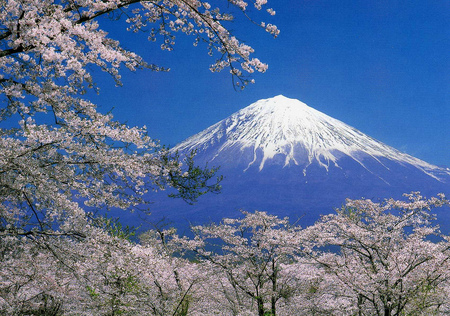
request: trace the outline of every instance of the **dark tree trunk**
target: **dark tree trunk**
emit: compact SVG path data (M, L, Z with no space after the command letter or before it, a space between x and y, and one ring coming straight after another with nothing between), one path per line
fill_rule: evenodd
M276 302L277 300L275 292L276 294L277 292L277 270L275 262L275 259L272 259L272 289L273 293L271 299L271 316L276 316Z
M263 299L261 297L257 297L258 311L258 315L260 316L264 316L265 313Z

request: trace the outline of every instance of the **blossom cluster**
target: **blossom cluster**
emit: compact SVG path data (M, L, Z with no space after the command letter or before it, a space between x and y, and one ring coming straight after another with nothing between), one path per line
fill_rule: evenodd
M92 89L98 92L94 79L95 68L110 74L118 86L121 82L120 69L125 67L132 71L143 68L160 71L165 69L146 62L135 53L122 47L120 43L102 29L100 17L110 15L115 21L117 16L127 16L115 22L125 24L130 31L148 30L149 41L161 41L162 49L172 49L177 31L193 36L196 43L205 42L211 54L219 53L219 57L212 69L217 70L229 67L240 83L247 83L240 69L249 73L266 70L267 66L252 56L253 48L240 42L222 25L234 17L227 12L226 5L230 4L244 11L247 5L244 1L226 1L215 8L208 3L196 0L162 0L154 1L108 0L33 0L27 1L5 0L0 4L0 123L0 216L6 220L5 225L12 225L18 229L47 231L55 228L73 230L86 224L86 210L115 208L126 209L145 208L145 194L150 190L160 189L174 184L175 176L180 189L180 173L190 181L195 179L181 170L181 164L175 159L169 159L167 151L147 135L146 127L130 127L115 120L111 114L101 113L85 95ZM260 10L265 2L257 1L253 5Z
M117 85L121 85L121 69L126 68L131 71L147 68L156 71L166 70L143 60L139 55L125 48L102 28L102 18L108 16L131 31L147 30L149 41L160 41L162 49L169 50L173 48L176 32L193 36L194 43L206 43L209 54L218 56L213 68L217 70L229 67L240 84L249 82L238 68L249 73L265 70L267 66L252 56L253 49L237 40L224 25L234 17L228 13L230 5L240 11L246 11L247 1L220 1L215 8L209 3L196 0L157 0L147 1L125 0L0 0L0 314L16 315L45 314L116 314L122 310L135 315L146 312L160 315L181 314L188 307L186 302L199 278L197 272L187 273L188 261L174 258L161 239L161 246L137 245L123 239L124 233L111 221L100 221L92 215L99 210L119 209L130 211L148 209L147 192L173 186L180 193L175 195L190 201L209 191L217 192L221 186L207 182L214 176L215 169L201 169L192 165L188 156L187 166L148 136L146 127L131 127L116 121L110 113L102 113L87 97L89 91L99 92L95 84L95 75L100 70L110 75ZM253 5L260 11L266 3L256 0ZM277 30L272 28L268 32L277 36Z
M220 223L192 227L193 237L178 236L175 229L156 228L142 233L138 240L133 238L134 231L109 218L93 217L85 223L84 235L36 232L23 235L2 229L0 243L0 313L4 314L113 315L268 315L400 315L404 314L445 315L450 312L450 237L439 232L439 228L431 222L431 209L449 204L443 196L427 199L414 192L408 201L391 199L381 203L364 200L349 200L344 207L333 214L325 216L313 225L305 228L290 223L288 218L281 219L265 212L243 212L243 218L226 218Z

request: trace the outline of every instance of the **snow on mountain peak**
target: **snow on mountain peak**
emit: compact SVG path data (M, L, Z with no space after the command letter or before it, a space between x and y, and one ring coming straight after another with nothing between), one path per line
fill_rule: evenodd
M369 155L381 163L379 157L411 164L434 177L429 171L439 168L403 153L372 138L344 123L310 107L301 101L279 95L272 98L260 100L237 112L177 145L174 149L181 152L196 149L200 151L205 151L210 148L215 147L215 155L211 157L212 161L222 153L230 149L249 150L253 151L253 160L249 162L247 168L256 164L261 171L267 162L277 157L284 157L284 166L293 165L304 165L304 175L308 166L315 162L327 170L332 165L338 167L338 159L345 155L351 157L365 168L362 157Z

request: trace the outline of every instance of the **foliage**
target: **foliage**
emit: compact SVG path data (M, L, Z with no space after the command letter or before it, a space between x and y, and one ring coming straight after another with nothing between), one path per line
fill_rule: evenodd
M387 200L379 204L368 200L351 200L335 214L325 216L314 225L304 229L264 212L244 212L240 219L224 219L221 223L193 227L194 238L180 237L173 228L167 229L156 228L141 235L139 244L128 240L117 224L113 234L98 225L91 225L89 235L83 238L65 235L29 235L19 238L8 236L0 239L0 315L191 315L446 315L450 309L450 271L449 262L450 237L439 233L438 227L433 225L430 209L449 203L443 197L426 199L417 194L409 194L409 201ZM192 261L192 251L198 256Z
M173 193L169 194L169 197L176 198L181 198L188 203L192 204L197 201L198 197L207 193L213 193L217 194L220 193L221 187L219 183L223 180L223 176L217 176L216 181L210 185L210 179L215 176L219 168L208 169L208 167L201 168L195 165L194 158L196 154L196 151L192 151L189 156L184 157L184 164L186 167L184 172L178 169L169 170L168 176L170 181L170 185L177 190L177 193ZM169 157L164 157L168 162L170 158L175 161L179 161L179 157L178 153L175 153L174 157L168 158Z
M193 279L180 277L188 265L185 261L130 242L133 232L110 219L91 219L88 211L116 208L124 210L147 209L149 201L145 199L147 191L172 186L180 190L179 196L190 202L208 191L218 192L219 184L210 184L216 169L199 168L187 161L186 167L175 157L169 157L168 151L148 136L146 128L130 127L115 120L110 113L101 113L87 97L89 91L99 92L95 84L95 73L101 70L108 74L120 85L120 70L127 68L132 71L145 68L157 71L167 70L145 61L132 51L125 49L102 28L102 19L109 16L116 24L124 24L131 32L148 31L149 42L162 40L161 49L172 50L176 32L192 35L195 43L205 43L210 54L217 55L211 70L218 71L228 67L237 84L244 86L251 81L242 72L265 71L267 66L251 56L253 48L239 42L224 25L234 17L226 12L235 7L246 16L247 1L221 1L216 9L207 3L194 0L139 1L135 0L0 0L0 313L9 315L70 314L135 314L139 311L163 315L188 311ZM277 27L260 23L272 35L278 35ZM256 0L253 4L260 11L267 1Z
M210 54L219 53L218 57L211 69L217 71L229 67L233 76L244 85L248 82L240 69L250 73L255 70L263 71L268 67L255 58L250 58L253 48L239 42L224 26L233 16L207 3L194 0L137 1L133 0L43 0L22 1L2 0L0 8L0 119L3 126L0 130L0 215L3 233L16 235L37 234L57 227L60 233L86 235L85 207L101 209L115 208L132 209L144 204L146 191L172 185L181 190L179 196L189 201L210 190L217 192L220 186L206 184L217 169L198 168L188 163L188 171L181 171L178 159L169 158L166 150L148 136L145 128L129 127L114 120L111 114L100 113L94 104L85 98L86 92L96 88L93 74L97 68L109 74L120 85L120 69L125 67L133 71L139 68L149 68L156 71L165 70L146 62L138 55L124 48L101 28L101 18L109 15L117 24L125 22L129 31L149 30L149 41L163 40L161 49L172 50L174 43L174 33L178 32L193 36L195 42L205 42ZM223 1L219 6L233 6L246 15L247 1ZM277 35L276 27L261 23L268 32ZM255 0L254 5L260 11L267 1Z
M130 241L135 237L138 229L132 226L130 227L129 225L123 226L119 219L120 218L111 218L106 214L102 216L93 217L93 224L106 232L111 236L129 240Z
M450 313L449 259L450 237L440 233L429 210L448 203L444 197L425 199L417 193L408 195L409 201L387 200L381 204L366 200L349 201L337 214L325 216L313 226L304 229L264 212L245 213L242 219L224 219L222 223L193 227L195 238L179 237L174 229L163 230L157 228L142 235L139 243L130 240L135 231L110 218L92 218L86 210L115 208L130 210L146 207L145 195L149 190L173 187L179 191L174 196L193 201L206 192L218 192L221 178L210 184L217 169L200 168L193 165L193 155L186 157L183 164L148 136L145 128L129 127L114 120L111 114L100 113L86 97L88 90L96 90L93 74L96 68L106 72L120 85L120 68L147 68L157 71L165 69L146 62L136 54L124 48L101 29L100 17L110 15L117 23L126 22L130 31L149 30L149 41L162 40L161 49L172 50L176 32L192 35L195 43L205 43L210 54L217 56L211 71L229 69L238 86L252 82L242 72L266 71L267 66L251 56L253 49L237 40L225 26L233 19L231 12L233 8L247 16L250 2L242 0L219 1L215 9L208 3L195 0L30 0L26 1L0 0L0 214L0 315L7 315L289 315L309 314L314 315L438 315ZM254 22L275 36L279 33L275 26L260 22ZM252 4L259 11L266 5L267 0L253 0ZM188 253L197 255L197 261L189 261Z
M192 241L185 238L180 241L185 248L195 252L198 258L212 270L214 275L220 278L215 292L224 297L221 306L226 305L235 313L243 312L243 308L248 308L256 303L258 315L275 315L279 299L286 300L295 294L297 284L291 284L292 274L285 268L296 262L299 254L296 247L290 241L296 237L300 230L299 226L291 226L287 218L281 219L263 212L257 211L253 213L243 212L245 218L239 219L224 219L222 223L192 227L195 237Z
M360 315L395 315L414 314L419 310L421 314L449 313L448 297L450 270L449 262L450 256L449 237L441 234L438 227L431 222L436 218L430 213L431 208L448 204L443 195L426 200L416 192L407 195L408 201L387 200L381 203L376 203L369 200L348 200L345 206L334 215L325 216L313 226L305 230L302 240L305 253L328 273L340 287L340 296L352 298L354 313ZM338 253L327 250L330 246L338 247ZM440 238L438 242L433 242L429 237Z

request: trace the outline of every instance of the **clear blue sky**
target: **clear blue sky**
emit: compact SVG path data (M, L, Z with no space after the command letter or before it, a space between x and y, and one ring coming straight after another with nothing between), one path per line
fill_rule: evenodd
M269 64L269 70L264 74L254 76L256 82L241 92L234 90L229 73L212 73L207 69L213 60L206 53L205 46L193 47L192 38L178 34L174 52L161 52L158 43L147 43L145 34L118 32L114 24L106 25L111 32L111 37L121 40L125 46L142 55L147 61L171 68L170 73L159 73L148 71L122 72L124 87L116 88L111 80L99 75L101 94L94 99L105 111L114 106L113 113L118 120L125 121L130 125L147 126L151 136L161 140L162 144L173 145L198 132L259 99L272 97L279 94L298 99L319 110L346 123L387 144L433 164L450 166L450 0L412 0L406 1L384 0L283 0L269 0L269 5L278 13L273 17L264 15L267 21L277 25L282 32L276 40L262 30L240 18L228 27L235 29L235 34L257 50L254 56Z

